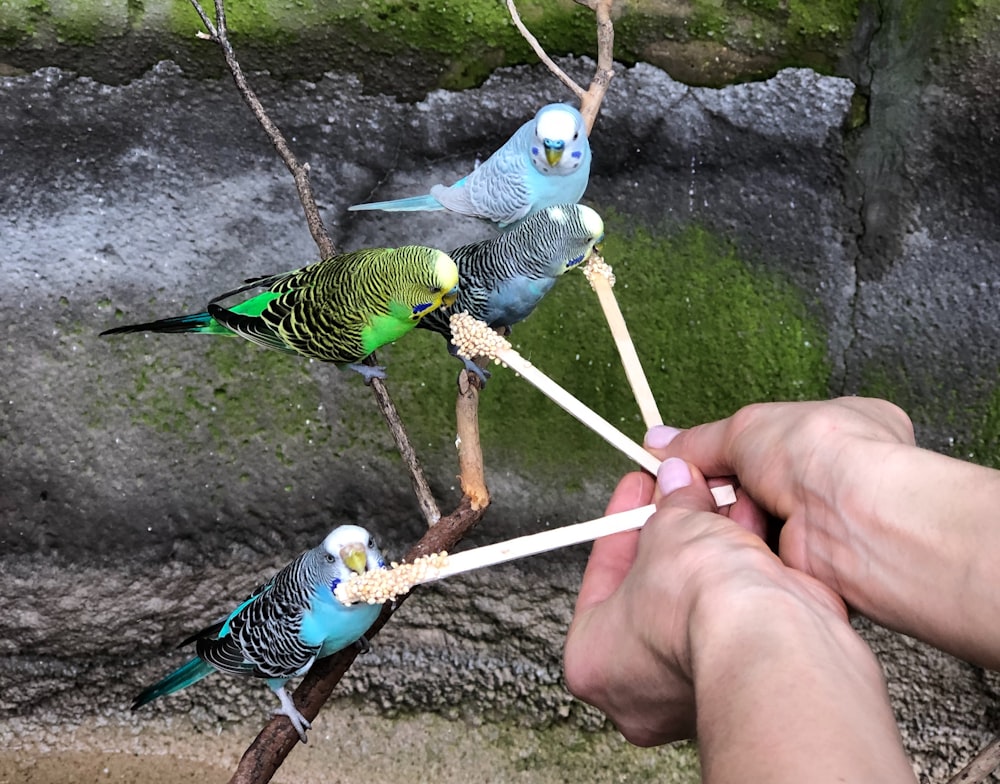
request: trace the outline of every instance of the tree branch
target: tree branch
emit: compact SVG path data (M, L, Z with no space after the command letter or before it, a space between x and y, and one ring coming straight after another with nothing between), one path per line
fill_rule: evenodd
M473 497L463 497L458 506L449 516L442 518L393 402L383 382L376 378L371 385L377 402L409 471L418 502L429 525L427 532L404 557L408 560L443 550L451 550L482 517L489 502L489 494L485 484L478 429L478 378L474 382L465 382L456 406L463 488L472 488ZM210 19L197 0L190 0L209 33L199 35L220 45L237 88L293 176L312 236L324 258L335 255L335 248L319 214L308 176L309 165L300 165L277 126L273 123L247 81L228 38L223 0L215 0L216 23ZM280 717L274 717L262 730L246 751L231 781L235 784L263 784L269 781L298 741L297 731ZM313 720L359 652L352 646L315 663L293 695L303 715ZM366 636L370 638L378 632L400 605L401 600L391 607L387 605ZM374 356L365 361L375 364Z
M515 4L514 0L507 0L507 7L513 22L523 37L527 41L541 61L582 101L587 92L558 66L548 55L535 37L527 28L522 21Z
M435 525L441 519L441 512L434 498L394 403L382 379L372 377L370 386L399 452L408 468L412 486L422 513L429 527Z
M248 105L292 175L304 210L308 228L323 258L328 258L336 254L335 247L321 219L308 176L310 166L300 164L291 151L282 133L269 117L260 101L248 83L229 40L226 26L224 0L215 0L216 24L211 21L197 0L189 0L210 33L199 33L199 37L206 38L219 45L240 94Z
M507 0L507 6L513 22L521 34L552 73L575 93L581 102L580 111L586 124L588 136L592 129L611 80L614 76L613 65L614 30L611 16L613 0L575 0L594 11L597 22L597 43L598 47L597 66L589 88L585 91L563 71L556 64L522 22L513 0Z
M457 445L460 470L460 480L463 496L469 500L473 510L486 509L491 499L486 485L482 452L479 435L478 412L478 398L481 382L478 376L471 372L463 371L459 377L459 390L456 401Z
M993 771L1000 767L1000 736L997 736L984 747L970 763L958 773L948 780L948 784L978 784L989 778Z

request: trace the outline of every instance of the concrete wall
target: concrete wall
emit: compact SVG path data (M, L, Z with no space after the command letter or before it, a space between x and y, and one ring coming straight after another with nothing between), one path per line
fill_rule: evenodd
M218 752L203 737L221 727L237 754L256 718L271 707L268 690L218 677L133 716L124 711L134 691L180 660L172 645L237 602L255 583L344 520L369 526L394 556L420 534L419 514L374 403L356 375L227 340L200 336L96 336L108 326L194 311L247 276L289 269L317 258L286 172L229 83L164 63L121 85L53 68L0 78L0 284L9 321L0 359L6 384L0 423L0 739L23 754L113 747L153 754L180 742L193 758ZM752 400L864 393L887 395L913 412L922 444L990 463L996 460L997 232L995 53L993 32L932 6L906 16L888 4L883 18L854 8L850 32L835 38L839 77L786 68L768 80L720 88L689 87L648 63L620 67L592 137L594 172L585 200L601 212L609 230L604 255L617 269L619 299L668 422L684 425L723 415ZM342 709L370 718L352 726L374 744L415 715L435 730L427 748L444 749L469 724L511 734L499 750L533 761L523 780L562 780L568 761L538 750L599 725L599 718L570 699L560 681L559 654L586 551L580 548L443 584L410 601L344 684ZM440 214L383 216L345 212L352 202L415 193L463 174L543 103L570 96L539 67L514 67L462 92L366 92L359 76L334 71L308 79L256 73L253 83L311 172L323 213L341 249L414 242L450 248L490 233L481 224ZM482 421L488 476L495 501L473 544L595 516L627 462L516 378L498 369L483 396ZM997 678L880 630L864 628L885 663L908 747L925 780L940 779L995 732ZM513 335L522 353L638 439L643 430L591 292L574 274ZM436 335L414 334L382 352L393 391L443 507L457 500L453 443L454 362ZM690 757L634 750L603 740L583 760L625 771L691 772ZM580 57L563 64L584 81L594 64ZM379 84L390 84L402 62L394 54Z

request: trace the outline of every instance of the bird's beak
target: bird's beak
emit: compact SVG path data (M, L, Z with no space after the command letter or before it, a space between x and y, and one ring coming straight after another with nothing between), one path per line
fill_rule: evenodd
M545 156L547 161L550 166L554 166L558 164L564 152L564 146L561 145L557 147L546 145L545 148Z
M366 571L367 561L367 555L365 547L361 544L357 543L353 543L344 546L340 551L341 560L354 572L358 574L362 574Z
M459 291L458 285L456 286L442 296L442 302L443 306L448 307L452 305L457 299Z

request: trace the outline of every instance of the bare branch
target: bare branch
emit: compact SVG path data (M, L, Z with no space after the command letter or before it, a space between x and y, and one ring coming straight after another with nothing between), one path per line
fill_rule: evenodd
M558 78L582 101L587 92L558 66L546 53L538 41L522 22L514 0L507 0L507 7L513 22L523 37L529 44L539 58L550 70Z
M490 495L486 485L482 452L480 443L478 417L478 399L480 384L479 377L470 372L463 372L459 377L459 391L456 402L457 443L460 471L460 481L464 497L469 498L472 510L486 509L490 501Z
M461 445L462 485L471 489L472 497L464 495L455 511L442 519L397 412L382 380L375 378L371 385L378 404L410 473L415 493L429 527L422 539L413 546L404 558L409 561L434 552L452 549L483 516L490 499L484 480L478 428L478 388L475 382L467 385L460 394L456 409ZM247 82L227 36L224 0L215 0L216 20L214 24L196 0L190 0L209 33L198 35L219 44L239 91L293 176L312 236L324 258L335 254L335 248L320 217L308 177L309 167L298 163L277 126L273 123ZM298 741L298 735L290 723L276 716L265 726L245 753L231 781L235 784L264 784L269 781ZM315 717L359 652L353 646L314 664L295 692L294 697L303 715L310 721ZM394 606L385 608L366 636L374 637L399 605L398 601ZM375 364L374 356L365 361Z
M197 0L191 0L193 7L198 14L209 33L207 36L200 32L196 34L197 37L212 40L217 40L218 32L214 24L203 9Z
M267 114L263 106L247 81L227 35L223 0L215 0L216 22L214 26L197 0L189 0L209 31L209 38L220 46L229 69L240 93L267 135L293 177L306 217L308 228L324 259L335 255L335 247L320 217L308 176L309 169L308 164L300 164L290 149L283 135Z
M372 378L371 385L373 393L402 458L407 466L412 486L422 513L429 526L435 525L441 519L441 513L431 491L393 401L389 394L382 379Z
M984 749L983 748L969 764L953 777L949 779L947 784L979 784L989 778L992 772L1000 766L1000 736L996 736Z
M523 23L516 8L514 0L507 0L507 6L513 22L521 34L552 73L575 93L581 102L580 110L585 122L589 136L613 75L613 58L614 32L611 14L613 0L575 0L580 4L592 9L595 13L597 21L597 38L598 48L597 67L588 90L584 90L553 62L538 41Z
M614 74L613 66L614 36L614 29L611 16L613 0L591 0L585 3L595 11L597 26L597 38L598 48L597 67L586 96L582 101L581 110L589 132L593 125Z

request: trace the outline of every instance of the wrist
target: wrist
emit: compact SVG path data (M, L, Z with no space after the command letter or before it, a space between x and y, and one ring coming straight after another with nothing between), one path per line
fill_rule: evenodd
M853 472L844 468L840 485L825 508L841 510L836 514L807 516L808 524L803 526L805 570L836 590L850 606L881 624L916 637L963 658L988 667L1000 667L1000 631L994 621L1000 610L994 554L1000 549L1000 533L995 499L1000 498L1000 472L913 446L865 444L856 451L859 459ZM863 449L869 453L865 463L860 462Z
M891 782L914 781L903 750L878 662L844 616L811 597L780 586L751 586L723 603L706 602L692 620L691 661L703 775L705 782L736 781L780 782L857 780Z

